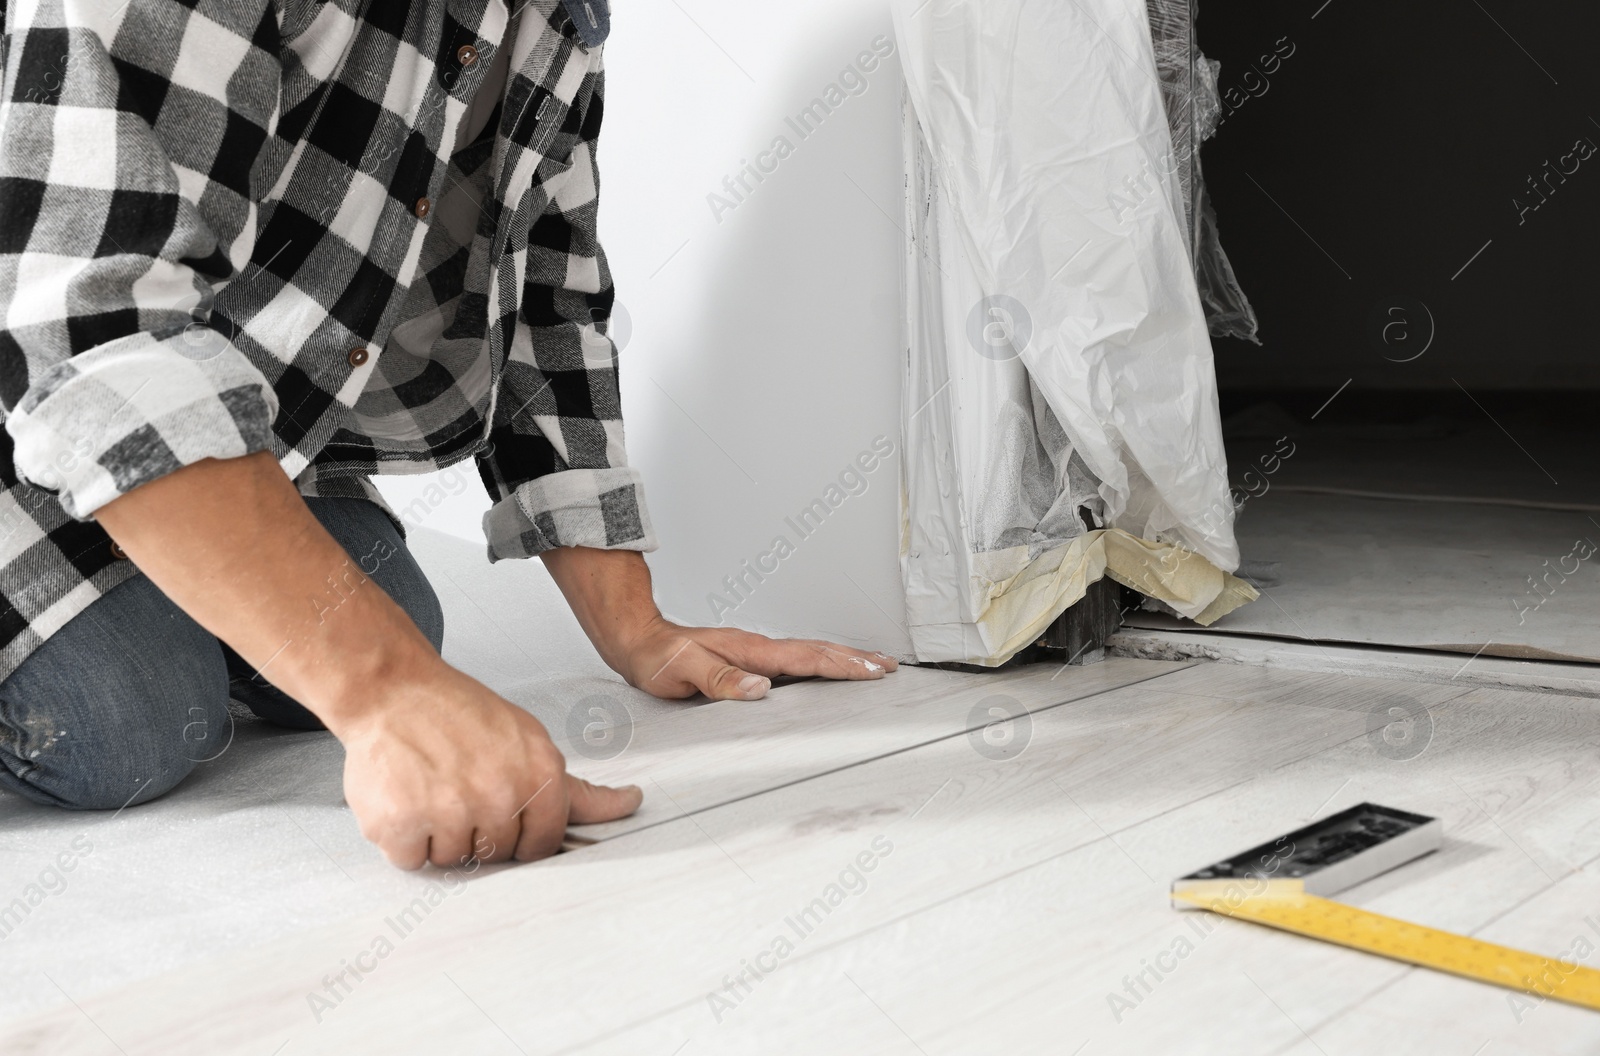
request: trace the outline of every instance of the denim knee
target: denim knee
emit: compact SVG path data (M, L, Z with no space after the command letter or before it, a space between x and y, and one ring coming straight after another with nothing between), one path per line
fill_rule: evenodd
M376 504L361 499L320 497L308 500L308 504L319 521L344 548L361 571L387 593L411 618L437 651L443 649L444 615L436 593L392 521Z
M221 754L231 736L227 672L219 643L141 575L119 585L52 636L0 685L0 783L37 802L79 809L113 809L150 800L172 789L198 765Z

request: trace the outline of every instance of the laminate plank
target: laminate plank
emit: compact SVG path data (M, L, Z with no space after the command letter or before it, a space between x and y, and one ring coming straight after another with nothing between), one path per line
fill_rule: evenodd
M628 750L608 760L586 760L571 739L572 769L592 781L641 784L647 795L639 813L616 822L573 828L585 838L607 839L831 772L970 732L996 721L989 708L1000 708L1000 714L1035 713L1119 689L1164 678L1183 670L1187 664L1118 658L1087 667L1032 666L999 677L908 666L879 681L842 684L817 680L776 687L765 701L721 701L686 710L670 719L635 724Z
M1163 686L1164 691L1193 693L1223 699L1247 701L1263 705L1287 702L1313 707L1327 707L1385 714L1392 703L1412 700L1439 701L1463 695L1474 687L1459 683L1428 684L1424 692L1423 683L1342 672L1307 671L1288 668L1229 664L1195 664L1183 671L1175 672Z

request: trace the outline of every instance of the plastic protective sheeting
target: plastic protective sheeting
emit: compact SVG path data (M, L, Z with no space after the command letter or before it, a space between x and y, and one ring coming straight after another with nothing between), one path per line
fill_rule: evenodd
M1201 172L1199 144L1213 134L1221 118L1222 105L1217 86L1218 62L1203 57L1194 43L1194 4L1189 0L1147 0L1152 46L1172 143L1173 172L1177 179L1186 214L1185 233L1210 334L1259 342L1257 318L1237 279L1219 239L1216 217Z
M1225 573L1238 564L1210 344L1189 256L1186 219L1143 0L1078 0L1064 7L1011 0L892 0L906 83L908 369L905 402L903 573L912 639L919 659L998 664L1026 645L1103 574L1158 598L1186 617L1209 621L1256 596L1249 586Z

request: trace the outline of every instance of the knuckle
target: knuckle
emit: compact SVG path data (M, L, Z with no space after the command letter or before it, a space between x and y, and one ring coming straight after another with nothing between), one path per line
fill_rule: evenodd
M389 807L370 812L360 820L360 828L363 836L368 840L383 847L399 842L406 829L410 828L407 816L393 807Z
M566 772L566 758L550 740L544 740L534 746L531 753L535 767L542 774L552 777L558 777Z
M502 785L498 790L486 794L482 800L484 820L496 824L501 823L512 815L520 804L507 786Z

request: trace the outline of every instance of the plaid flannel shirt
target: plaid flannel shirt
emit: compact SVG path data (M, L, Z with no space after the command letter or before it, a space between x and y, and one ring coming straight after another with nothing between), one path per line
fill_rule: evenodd
M90 516L117 496L196 460L270 450L304 494L377 496L370 473L423 473L475 455L494 504L484 521L491 561L567 545L654 549L638 473L627 465L609 320L614 290L596 234L597 180L594 151L602 110L606 0L421 0L21 0L7 28L0 94L0 402L6 410L0 462L0 678L99 595L136 573ZM483 135L458 150L457 132L500 49L509 49L509 74Z

